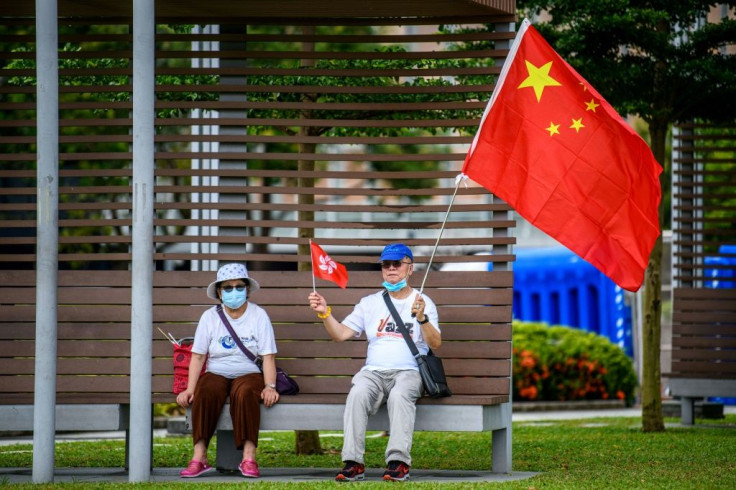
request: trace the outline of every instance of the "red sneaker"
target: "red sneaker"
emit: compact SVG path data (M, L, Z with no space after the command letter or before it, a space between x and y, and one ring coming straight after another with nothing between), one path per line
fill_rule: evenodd
M342 482L346 482L359 481L364 479L364 475L365 469L364 465L353 461L346 461L343 469L335 476L335 481Z
M180 476L184 478L193 478L198 477L205 473L212 471L214 468L206 462L202 462L192 459L188 464L187 468L181 471L180 472Z
M393 460L388 462L388 466L383 476L383 480L388 481L405 481L410 479L409 471L410 467L406 463L399 461Z

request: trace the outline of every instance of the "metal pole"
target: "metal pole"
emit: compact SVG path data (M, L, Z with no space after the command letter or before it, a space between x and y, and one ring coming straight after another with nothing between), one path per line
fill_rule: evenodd
M152 441L152 296L153 274L154 124L154 104L155 12L153 0L134 0L133 5L133 201L131 319L131 345L129 469L129 482L143 482L150 480Z
M459 188L461 182L466 178L463 174L459 174L456 179L456 186L454 192L452 196L440 230L434 247L427 266L423 280L421 284L420 290L419 294L422 295L423 291L426 281L428 275L437 249L445 227L447 220Z
M58 128L58 47L57 0L36 0L37 112L37 223L36 276L36 333L35 354L33 460L32 479L34 483L52 483L54 478L57 333L58 206L58 143L59 139Z

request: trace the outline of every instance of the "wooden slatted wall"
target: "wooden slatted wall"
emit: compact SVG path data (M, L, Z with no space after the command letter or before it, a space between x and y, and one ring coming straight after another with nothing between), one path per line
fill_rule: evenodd
M425 262L446 210L465 153L500 68L506 49L493 49L496 42L507 43L514 33L437 33L437 25L418 20L416 25L371 25L366 21L351 25L259 26L225 24L182 34L160 25L157 38L155 260L159 269L214 269L216 260L245 260L253 268L290 268L309 257L296 255L296 245L307 241L297 231L301 226L340 261L356 264L370 262L375 251L387 241L404 240L419 250L419 262ZM128 25L110 25L103 34L90 32L87 25L60 25L60 98L60 268L65 269L127 269L131 255L131 37ZM16 22L13 34L2 36L7 49L0 103L4 137L0 145L2 200L0 210L0 266L31 269L35 260L35 86L33 25ZM486 190L462 187L436 262L455 261L458 254L512 243L505 231L513 222L492 215L509 209L502 203L493 204ZM436 63L450 59L453 64L440 67ZM495 259L507 262L508 254Z
M673 170L673 329L672 377L722 379L736 379L736 129L701 125L683 125L675 132Z

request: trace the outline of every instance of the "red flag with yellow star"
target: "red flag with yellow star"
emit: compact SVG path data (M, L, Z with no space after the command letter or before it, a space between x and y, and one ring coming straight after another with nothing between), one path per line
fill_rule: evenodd
M625 290L635 291L640 288L651 251L660 232L658 210L661 194L659 176L662 170L648 146L601 95L558 55L526 19L517 35L463 166L463 173L511 205L520 215L600 270Z

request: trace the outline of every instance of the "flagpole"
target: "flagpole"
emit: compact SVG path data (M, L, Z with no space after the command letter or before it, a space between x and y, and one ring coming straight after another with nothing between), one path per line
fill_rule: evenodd
M309 239L310 253L310 259L312 275L313 288L313 292L316 292L316 282L314 274L314 267L312 249L312 241L313 240Z
M429 272L441 238L453 204L459 188L461 182L467 179L465 175L461 173L456 178L456 186L450 202L445 216L439 233L428 264L425 273L419 292L421 297L426 281Z

